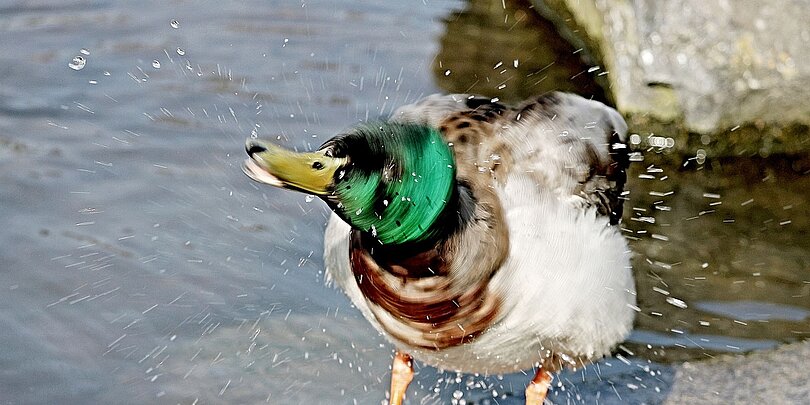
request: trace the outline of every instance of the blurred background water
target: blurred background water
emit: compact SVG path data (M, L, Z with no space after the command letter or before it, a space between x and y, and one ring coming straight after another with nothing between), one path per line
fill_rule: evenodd
M579 50L566 44L526 1L356 2L302 1L5 1L0 2L0 228L0 403L380 403L386 392L392 348L355 311L340 291L323 286L322 234L328 211L316 199L251 183L240 171L244 138L258 135L298 149L311 149L356 122L389 114L396 107L435 92L474 92L512 101L554 89L573 91L608 102L601 73ZM636 331L622 347L623 357L604 361L587 370L564 373L554 394L555 402L661 403L671 383L670 362L767 348L804 338L810 331L810 268L807 195L810 167L805 157L679 158L638 146L623 227L634 249L640 308ZM418 375L409 394L410 403L520 403L527 376L461 376L418 366Z

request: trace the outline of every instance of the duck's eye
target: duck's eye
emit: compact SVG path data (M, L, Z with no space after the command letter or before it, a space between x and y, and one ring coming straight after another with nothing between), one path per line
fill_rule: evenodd
M312 163L312 168L316 170L320 170L324 168L324 166L320 161L316 161Z

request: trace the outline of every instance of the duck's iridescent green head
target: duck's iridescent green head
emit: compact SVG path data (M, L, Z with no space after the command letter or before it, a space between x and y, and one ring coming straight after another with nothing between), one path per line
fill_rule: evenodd
M318 151L309 153L295 153L263 141L249 139L245 147L250 157L244 164L244 172L254 180L275 186L293 189L318 195L340 216L354 228L369 233L384 244L398 244L424 241L442 231L439 220L453 194L455 186L455 165L451 150L436 129L419 125L388 123L363 125L327 141Z

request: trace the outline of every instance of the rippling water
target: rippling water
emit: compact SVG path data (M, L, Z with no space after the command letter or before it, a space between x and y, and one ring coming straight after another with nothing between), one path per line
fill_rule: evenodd
M0 3L0 74L0 228L0 403L379 403L387 387L391 349L356 312L341 293L322 285L321 245L327 209L302 195L254 185L240 173L244 139L252 135L275 139L290 147L310 149L357 121L380 116L423 95L445 90L464 91L491 69L488 57L467 58L458 43L476 43L459 32L472 5L458 2L176 2L49 1ZM584 372L563 374L556 401L656 402L665 396L671 377L662 361L769 347L803 337L808 331L807 167L802 161L779 165L727 163L680 168L658 163L653 150L635 166L625 231L634 241L641 307L638 330L625 347L642 357L604 362ZM448 403L457 391L470 403L520 403L526 376L470 377L423 368L409 394L412 403ZM528 87L572 76L535 60L514 66L507 74L537 77ZM443 61L469 60L469 70L447 73L436 67ZM583 67L568 61L559 65L576 72ZM510 91L495 87L475 87L475 91ZM508 64L518 55L497 56ZM600 92L590 82L582 90Z

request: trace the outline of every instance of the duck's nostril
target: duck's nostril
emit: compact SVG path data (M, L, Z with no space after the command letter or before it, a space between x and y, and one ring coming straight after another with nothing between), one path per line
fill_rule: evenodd
M246 152L250 155L251 155L263 152L267 150L265 147L257 143L251 141L246 144Z

